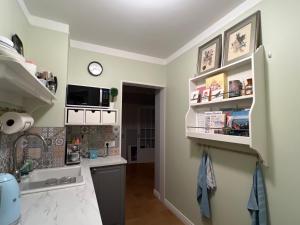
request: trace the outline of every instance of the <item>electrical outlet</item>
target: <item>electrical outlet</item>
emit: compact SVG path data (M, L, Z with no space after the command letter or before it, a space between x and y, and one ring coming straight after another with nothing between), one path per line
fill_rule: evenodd
M115 141L107 141L106 143L105 141L104 147L108 147L106 146L111 147L115 147Z

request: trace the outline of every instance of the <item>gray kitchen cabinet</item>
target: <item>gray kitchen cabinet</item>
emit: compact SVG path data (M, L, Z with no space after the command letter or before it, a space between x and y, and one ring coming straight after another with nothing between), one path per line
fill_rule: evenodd
M110 166L91 168L91 172L93 181L98 203L103 225L125 225L125 187L126 169L125 165L113 165L115 166Z

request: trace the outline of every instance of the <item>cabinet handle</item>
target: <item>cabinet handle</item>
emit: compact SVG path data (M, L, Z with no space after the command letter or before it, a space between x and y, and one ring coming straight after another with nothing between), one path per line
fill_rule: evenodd
M97 170L94 168L92 168L91 171L92 174L95 174Z

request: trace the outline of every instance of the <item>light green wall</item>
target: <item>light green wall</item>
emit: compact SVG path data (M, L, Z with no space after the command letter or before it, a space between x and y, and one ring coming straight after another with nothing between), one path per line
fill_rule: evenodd
M58 32L31 26L28 23L16 0L2 0L0 10L0 35L10 38L12 34L17 33L22 40L24 48L25 57L37 63L39 71L47 70L48 71L52 71L54 75L58 77L58 90L56 94L57 99L52 106L43 106L37 109L33 114L35 121L35 125L40 127L47 126L59 127L64 126L64 109L65 89L67 78L68 52L69 46L68 34Z
M25 55L38 63L40 68L53 71L59 78L58 100L53 107L41 109L34 114L38 126L63 126L63 113L66 83L120 88L121 80L150 83L160 85L167 85L166 150L166 198L197 225L210 224L206 221L202 222L196 200L196 179L201 151L195 143L185 138L185 127L184 120L188 107L188 80L196 71L197 48L192 49L165 67L94 53L72 48L68 49L68 35L43 29L30 27L15 0L2 0L0 10L0 34L9 36L13 33L18 33L22 39L25 47ZM299 42L300 34L298 27L300 2L296 0L264 0L257 7L223 29L219 33L258 9L262 11L263 42L267 52L272 51L273 59L266 59L267 71L267 86L269 117L270 167L265 170L272 225L299 225L298 201L300 196L298 172L300 168L298 161L300 153L297 141L300 136L298 116L300 112L299 96L297 92L300 81L300 70L299 66L300 52ZM212 150L211 153L214 164L218 188L211 200L213 216L212 223L216 225L239 225L250 224L249 216L246 208L255 162L254 157L220 150ZM88 63L93 60L99 60L105 68L102 76L97 78L89 76L86 69ZM120 107L120 95L117 102Z
M68 61L69 39L68 34L53 31L30 26L27 36L28 41L26 57L33 60L37 63L39 71L51 71L58 79L58 89L55 95L57 100L54 100L54 104L50 106L43 106L34 112L33 116L35 120L35 126L42 127L60 127L64 126L64 114L66 86L67 79Z
M26 45L26 40L27 30L29 26L25 17L15 0L1 0L0 15L0 35L9 38L14 34L17 33L18 35L21 39L24 45L25 43Z
M70 48L69 52L68 81L69 84L75 84L109 88L114 87L119 88L119 96L117 97L116 108L120 108L121 81L128 81L133 82L150 84L163 86L166 85L166 68L163 66L147 63L126 59L102 54L96 53L74 48ZM99 77L94 77L90 75L87 70L87 65L92 61L99 61L102 65L104 69L102 75Z
M300 156L298 141L300 136L299 125L300 103L298 94L300 79L300 68L299 64L300 54L299 39L300 41L300 31L298 27L300 2L296 0L281 1L277 0L263 0L258 6L199 45L199 46L258 9L262 10L262 26L263 40L266 51L273 54L272 59L266 59L267 94L270 125L269 131L270 151L270 167L265 169L267 188L272 225L298 225L300 220L299 207L300 191L299 187L300 183L298 172L300 168L299 160ZM167 96L166 183L166 198L180 210L194 223L198 225L206 224L223 225L241 225L250 224L250 218L246 208L252 180L252 175L255 165L255 157L221 150L212 149L211 154L213 160L218 189L211 199L212 216L212 224L208 221L202 221L196 201L196 179L202 151L198 145L185 138L185 115L188 109L188 79L196 73L197 51L196 46L167 66ZM222 146L228 147L228 145L222 144Z

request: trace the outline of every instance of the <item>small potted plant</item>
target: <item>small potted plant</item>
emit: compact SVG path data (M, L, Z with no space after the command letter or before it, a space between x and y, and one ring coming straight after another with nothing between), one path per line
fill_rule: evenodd
M110 107L113 108L114 108L115 101L115 97L117 97L118 93L118 89L116 88L111 88L110 91L111 98Z

